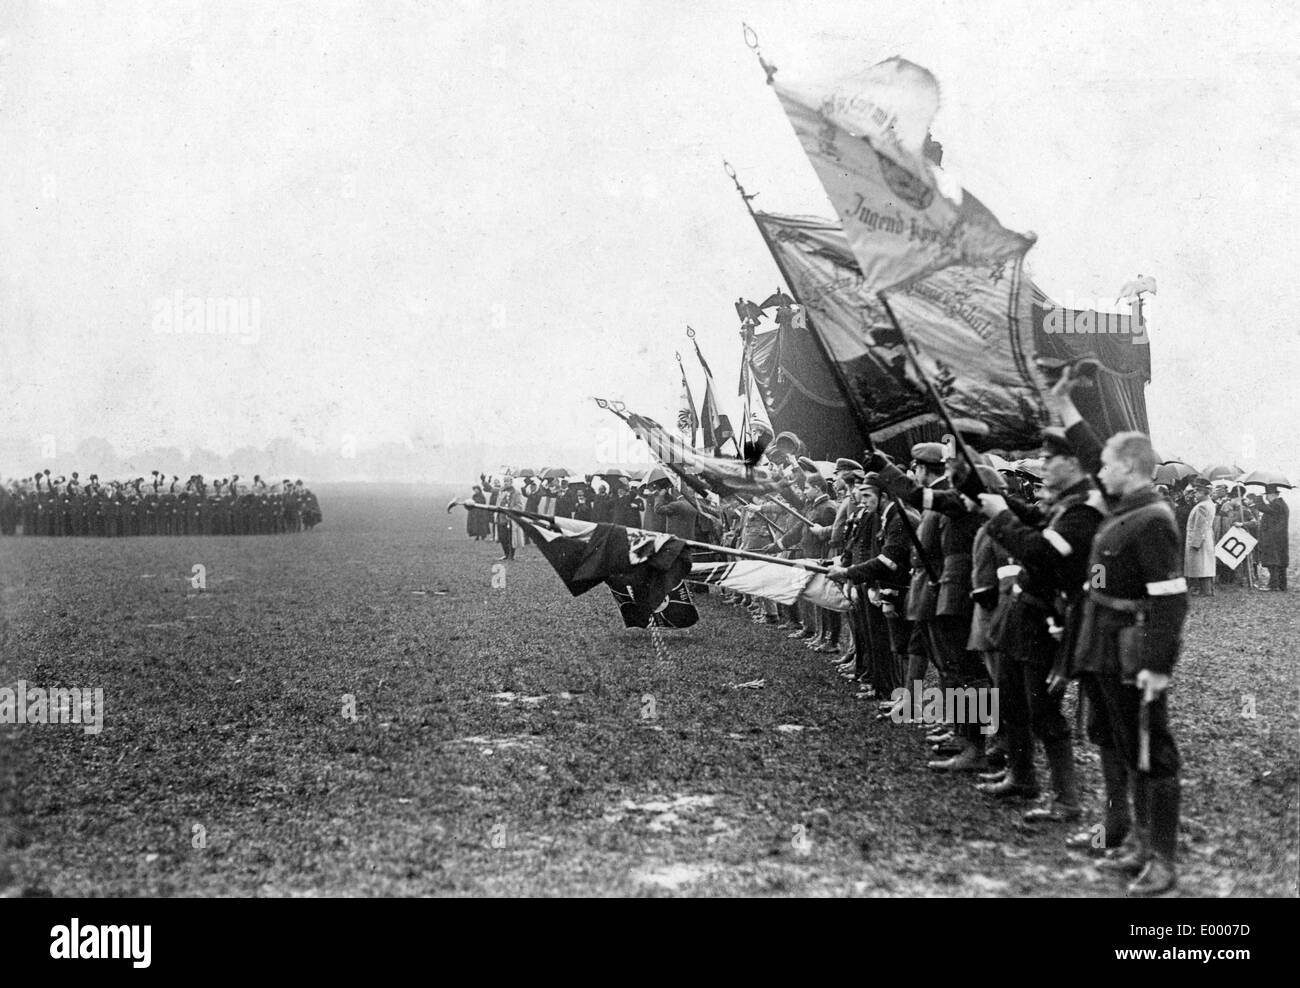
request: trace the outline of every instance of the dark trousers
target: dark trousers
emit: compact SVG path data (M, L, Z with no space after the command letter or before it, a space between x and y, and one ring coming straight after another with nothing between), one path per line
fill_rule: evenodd
M1101 748L1112 747L1118 750L1130 772L1136 773L1138 768L1140 716L1142 693L1135 685L1124 683L1117 673L1085 673L1080 678L1089 701L1088 735ZM1150 743L1150 779L1175 778L1180 770L1180 757L1168 725L1167 696L1163 694L1149 705Z
M894 655L887 621L880 608L869 604L866 608L866 622L869 635L870 652L868 669L870 682L877 696L883 698L889 697L895 688L901 684L901 675L896 673Z
M842 612L829 610L822 610L822 626L826 637L829 643L838 647L841 635L842 619Z
M502 548L503 554L508 558L514 558L515 552L513 545L512 526L506 522L502 522L498 524L498 530L499 542Z
M907 681L908 661L908 647L912 632L912 624L904 618L902 610L896 610L895 614L885 616L886 628L888 633L895 678L895 687L910 687Z
M850 625L852 631L854 658L854 676L860 676L869 670L874 647L872 636L874 630L869 626L867 613L870 608L866 598L865 588L859 587L853 597L849 611Z
M1069 738L1071 733L1068 721L1062 712L1063 692L1053 695L1049 694L1047 683L1054 657L1049 655L1027 658L1005 657L999 666L1000 714L1004 723L1029 730L1032 735L1045 743Z
M1107 788L1118 786L1120 770L1115 763L1121 759L1131 786L1133 824L1141 844L1145 842L1153 853L1171 864L1177 859L1177 839L1181 797L1179 777L1180 757L1169 729L1166 693L1149 705L1150 749L1150 772L1138 771L1141 692L1135 685L1125 684L1117 673L1085 673L1079 678L1089 706L1088 732L1101 748L1103 771L1111 760L1117 777ZM1128 814L1112 807L1108 809L1108 824L1115 817L1125 829Z
M1283 591L1287 591L1287 574L1285 565L1268 567L1269 575L1269 589Z

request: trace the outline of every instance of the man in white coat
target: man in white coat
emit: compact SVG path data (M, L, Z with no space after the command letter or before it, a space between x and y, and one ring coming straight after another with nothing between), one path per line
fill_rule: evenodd
M1216 569L1214 552L1216 541L1214 536L1215 506L1210 499L1210 483L1197 477L1192 483L1196 491L1196 501L1188 518L1185 545L1185 578L1200 587L1192 593L1214 596L1214 580Z

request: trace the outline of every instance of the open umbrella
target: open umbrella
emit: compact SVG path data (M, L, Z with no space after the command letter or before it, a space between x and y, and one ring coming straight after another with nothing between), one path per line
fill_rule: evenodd
M653 466L640 478L640 482L644 485L649 485L661 481L670 481L671 477L661 466Z
M530 468L523 468L516 472L516 476L523 478L527 478L536 476L536 472Z
M1261 470L1253 470L1238 479L1238 483L1259 486L1267 486L1271 485L1293 489L1294 485L1279 471Z
M632 479L634 475L616 467L610 469L593 473L592 476L602 477L607 479L620 478Z
M1190 477L1197 475L1197 470L1193 467L1180 461L1167 461L1157 465L1153 477L1156 483L1168 486L1173 486Z
M557 479L566 478L572 476L571 472L563 467L554 467L545 469L541 475L545 479Z
M1229 479L1234 479L1240 476L1243 472L1241 468L1224 464L1208 466L1205 470L1201 472L1202 476L1211 481Z

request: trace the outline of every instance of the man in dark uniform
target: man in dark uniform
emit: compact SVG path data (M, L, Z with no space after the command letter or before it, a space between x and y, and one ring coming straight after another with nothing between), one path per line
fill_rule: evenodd
M910 715L918 715L921 701L916 685L924 676L928 664L932 662L943 679L943 655L932 651L928 630L937 613L938 583L930 580L926 563L933 567L938 577L942 558L941 525L944 516L924 503L924 490L941 491L951 488L943 468L943 446L937 443L919 443L912 448L912 472L916 488L904 484L905 502L911 500L914 507L923 507L916 533L918 546L913 544L910 555L911 576L907 597L905 617L913 628L908 647L908 663L904 687L908 689L911 703ZM888 463L873 458L870 465L889 483ZM891 488L890 494L900 493Z
M890 660L872 664L872 683L877 697L886 703L896 687L904 686L910 629L900 610L907 587L908 566L911 550L899 504L887 499L879 474L870 473L863 486L871 489L883 504L861 560L854 559L847 567L832 567L827 576L838 582L851 581L865 589L870 585L879 601L880 619L869 630L879 629L885 639L880 644L882 654L887 654Z
M28 488L22 492L20 506L20 517L24 536L30 536L36 534L37 518L37 506L38 502L37 493Z
M169 536L173 534L173 524L176 501L176 495L170 491L166 491L159 496L156 515L157 519L157 531L159 535Z
M1138 432L1124 432L1111 437L1104 447L1099 478L1107 493L1117 499L1097 533L1089 561L1087 597L1073 653L1074 670L1098 702L1090 732L1101 747L1113 747L1125 765L1131 784L1133 831L1125 846L1111 850L1099 866L1105 870L1137 876L1128 889L1130 895L1157 895L1175 887L1180 792L1178 751L1170 730L1166 694L1180 647L1189 600L1183 570L1183 545L1171 507L1155 492L1151 478L1156 460L1149 438ZM1092 430L1079 419L1077 429L1090 436Z
M303 519L305 527L309 531L316 525L321 523L323 518L318 499L314 492L309 489L303 488L303 495L304 500Z
M1070 821L1081 815L1070 727L1060 708L1066 680L1060 642L1069 639L1069 627L1077 618L1092 542L1105 512L1104 498L1094 486L1087 465L1062 429L1045 429L1041 435L1045 485L1050 505L1047 510L995 494L979 494L982 511L990 518L988 533L1021 567L997 642L1004 659L1000 666L1001 721L1006 727L1008 746L1008 774L1004 781L981 787L986 794L999 798L1037 795L1034 771L1031 733L1043 743L1055 796L1049 804L1029 811L1024 820L1031 823ZM1123 763L1103 749L1103 774L1109 779L1124 779ZM1108 821L1107 835L1116 847L1127 832Z
M840 557L841 569L848 570L870 559L870 546L877 530L879 497L877 488L867 486L864 478L850 489L848 496L854 506L843 527L843 552ZM852 633L853 660L850 673L856 681L867 683L867 673L872 668L875 650L878 646L874 630L869 624L869 607L865 586L862 591L854 594L848 616Z
M873 467L881 467L881 478L891 494L923 512L916 536L931 567L938 570L938 583L931 583L920 554L913 549L913 571L908 597L908 617L917 622L909 649L908 688L924 677L926 654L938 670L941 687L947 690L972 686L986 677L981 658L967 648L973 615L972 584L972 553L975 534L982 522L978 514L968 510L960 497L954 495L944 465L946 451L941 443L920 443L912 451L915 481L911 481L877 453L871 457ZM952 724L932 737L933 741L957 745L953 757L931 761L928 766L935 771L981 771L985 739L977 723Z
M0 487L0 535L14 535L18 521L19 505L16 493L6 487Z

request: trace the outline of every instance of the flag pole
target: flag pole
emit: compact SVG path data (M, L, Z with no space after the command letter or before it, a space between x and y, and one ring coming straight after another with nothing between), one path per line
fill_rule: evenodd
M812 326L806 305L801 302L810 330L809 334L813 339L836 384L865 445L865 449L874 453L876 449L868 423L853 399L851 389L842 368L832 357L820 335ZM758 194L748 194L739 181L734 168L724 158L724 170L732 180L792 296L799 301L795 283L763 224L758 219L750 201ZM921 561L930 583L938 583L939 576L923 547L900 499L891 494L891 499L899 506L899 514L913 549ZM759 57L768 75L769 84L775 70Z
M809 332L829 368L861 436L865 440L866 448L874 451L874 444L871 438L869 426L852 399L851 389L841 367L832 358L823 340L816 331ZM798 294L792 277L775 246L752 206L752 200L757 194L748 194L740 182L733 166L724 159L724 171L732 180L750 216L759 232L792 296L798 301ZM750 349L749 341L752 330L747 328L745 358L747 362ZM748 376L748 362L744 367ZM808 309L804 306L806 319Z
M807 560L786 559L745 550L722 546L686 539L678 539L682 542L691 547L736 557L797 568L824 575L830 572L830 568ZM447 504L448 513L455 505L470 510L486 511L528 520L555 523L557 516L549 516L523 510L476 504L472 502L453 500ZM622 527L631 532L640 532L647 535L661 535L665 533L643 532L645 530Z
M918 376L925 386L931 398L936 405L943 420L969 467L973 482L983 490L985 487L979 477L975 462L970 450L961 434L955 425L941 397L922 367L909 339L904 332L884 292L878 291L877 296L896 331L904 341L904 349L907 353Z
M775 494L766 494L762 497L766 497L769 501L807 525L815 525L813 521L800 513L782 499L778 498Z
M692 343L705 376L705 404L708 404L712 394L712 404L713 418L709 417L708 410L702 406L702 425L707 419L708 435L712 435L714 456L722 456L721 447L724 441L718 441L717 429L724 417L719 408L717 395L713 388L713 377L711 371L704 358L693 328L687 323L686 334ZM743 452L736 442L733 426L730 438L736 446L738 456L743 456Z
M711 492L708 485L689 474L669 460L665 460L655 449L645 437L637 435L644 442L654 458L660 465L678 475L686 485L690 487L697 495L704 496ZM631 427L629 423L622 413L623 407L621 402L611 402L604 399L592 397L594 401L603 409L611 411L627 425Z

